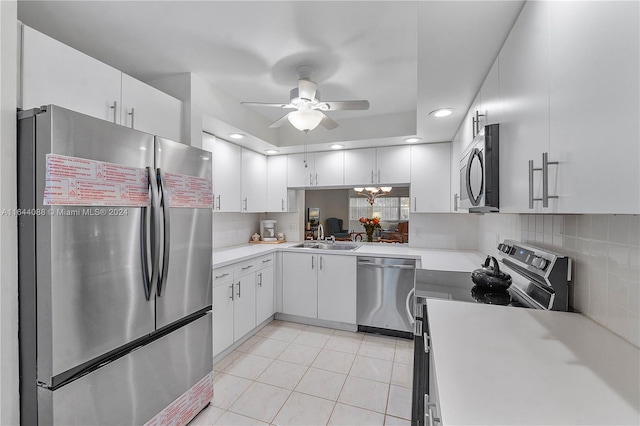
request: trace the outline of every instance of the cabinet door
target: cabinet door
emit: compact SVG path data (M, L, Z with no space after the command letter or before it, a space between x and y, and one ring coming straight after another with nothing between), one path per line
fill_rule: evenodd
M175 98L126 74L122 74L122 94L121 123L125 126L170 139L176 141L181 141L181 124L182 102Z
M251 273L236 279L234 290L234 301L233 318L234 342L241 338L254 328L256 327L256 300L255 277L255 273Z
M502 122L500 114L501 108L499 93L499 58L497 58L490 70L480 90L480 103L478 107L480 114L484 114L481 120L481 126L492 124L500 123Z
M450 155L451 143L439 143L436 144L411 145L411 205L410 209L411 213L426 212L430 213L437 212L450 212L450 193L459 191L450 187L450 168L451 162Z
M27 109L49 104L53 104L104 120L120 123L121 72L27 26L23 26L24 31L22 51L22 108ZM116 102L116 109L112 108Z
M375 184L398 184L403 183L405 184L410 182L410 170L411 146L400 146L377 148L376 152L377 162L377 169L374 173L377 178Z
M232 294L234 290L233 282L214 287L213 294L213 332L215 337L213 341L214 351L214 356L218 354L231 345L234 341L234 302L232 299Z
M318 262L317 255L302 253L297 253L287 252L283 254L283 270L282 274L283 286L283 313L312 318L317 318L317 274Z
M532 212L529 208L529 184L528 161L533 160L536 167L541 167L542 152L547 152L549 148L549 77L548 2L526 2L499 56L499 88L502 106L502 121L500 125L500 174L503 178L500 183L500 212ZM534 177L535 198L541 197L541 173L535 172ZM542 204L536 202L537 209Z
M377 173L376 160L376 151L374 147L369 149L348 150L344 151L344 185L369 185L378 182L374 174Z
M321 319L352 324L356 324L356 256L327 255L319 255L317 292L318 296L318 318Z
M221 212L241 212L241 148L238 146L223 140L216 138L214 144L214 211Z
M275 311L275 304L274 267L267 267L255 273L256 277L256 325L260 324L272 316Z
M267 188L266 181L267 176L266 171L267 164L265 156L250 150L242 148L242 177L241 181L242 191L242 212L266 212L266 192Z
M320 152L314 153L314 163L315 167L314 186L341 186L344 182L344 151L329 151L327 152Z
M266 212L284 212L288 211L287 172L287 156L283 155L278 156L271 156L267 157L267 187L266 191L267 197L267 206Z
M287 185L291 188L302 188L312 186L314 181L313 180L315 171L314 166L314 154L307 154L305 163L305 154L291 154L287 156Z
M640 157L639 62L639 2L594 2L550 2L550 140L549 161L560 161L559 166L550 166L550 171L557 170L557 211L563 213L615 213L640 214L640 174L637 161ZM549 194L556 193L553 183Z

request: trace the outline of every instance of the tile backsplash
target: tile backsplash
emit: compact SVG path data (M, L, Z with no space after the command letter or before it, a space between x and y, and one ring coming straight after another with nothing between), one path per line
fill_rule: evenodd
M214 249L218 249L231 246L248 243L252 234L260 232L260 220L265 218L265 214L253 213L213 213L213 245Z
M496 243L507 238L548 248L570 256L573 261L573 279L570 286L570 304L579 311L636 346L640 347L640 215L545 215L511 214L487 214L478 217L478 250L484 253L497 254Z

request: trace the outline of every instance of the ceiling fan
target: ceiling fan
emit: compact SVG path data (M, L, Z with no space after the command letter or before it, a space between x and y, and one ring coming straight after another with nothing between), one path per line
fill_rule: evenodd
M290 90L290 103L272 103L250 102L242 102L243 105L283 108L284 109L294 109L295 111L290 112L270 125L269 127L274 128L282 126L285 122L289 121L293 126L299 130L307 132L321 124L326 128L330 130L338 127L338 123L325 114L325 112L339 110L369 110L369 102L365 100L333 101L321 101L320 96L316 83L307 78L300 78L298 81L298 87Z

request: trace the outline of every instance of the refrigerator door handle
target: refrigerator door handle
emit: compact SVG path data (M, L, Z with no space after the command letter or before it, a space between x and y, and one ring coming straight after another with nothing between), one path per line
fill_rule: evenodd
M163 222L163 229L164 227L163 238L164 242L163 247L163 256L161 270L158 278L157 291L157 295L162 298L164 290L164 285L166 282L168 272L169 264L170 234L170 227L169 208L165 184L166 180L163 172L159 167L157 170L157 174L161 198L160 204L162 208Z
M158 227L159 222L157 217L158 211L158 188L152 167L147 167L148 179L151 194L150 207L145 207L141 216L141 243L142 265L144 280L144 287L146 300L150 300L152 292L158 277L159 248ZM148 254L148 248L151 248L151 274L149 277ZM150 222L151 231L150 236L147 227L147 208L150 212Z

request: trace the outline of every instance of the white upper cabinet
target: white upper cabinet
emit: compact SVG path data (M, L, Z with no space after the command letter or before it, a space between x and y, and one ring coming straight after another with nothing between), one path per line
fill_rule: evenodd
M177 141L181 141L182 102L95 59L27 26L23 26L22 58L22 87L21 108L26 109L33 108L48 104L53 104L94 117L130 127Z
M28 109L53 104L98 118L120 124L121 72L27 26L23 26L22 62L22 109Z
M214 138L213 148L214 158L214 212L241 212L241 192L242 188L241 183L242 157L241 148L236 145L218 138Z
M540 167L543 152L549 152L549 35L548 2L526 2L518 19L505 43L499 56L499 89L502 107L502 118L500 124L500 212L531 212L537 210L529 210L529 182L528 161L534 159L535 166ZM541 198L541 173L534 174L534 198ZM536 203L536 208L541 210L541 203Z
M640 156L640 87L639 2L579 2L550 2L550 138L549 161L559 161L557 168L557 189L552 187L549 193L557 193L557 211L564 213L615 213L640 214L640 174L638 164Z
M410 160L410 146L396 146L390 147L350 150L344 151L344 185L369 185L373 184L378 185L408 183L410 182L410 172L409 168Z
M125 126L167 138L176 141L181 141L181 130L182 102L175 98L125 74L122 74L122 93L121 124Z
M369 185L377 182L377 176L373 175L377 173L376 156L376 151L375 148L365 149L346 150L344 153L344 185Z
M291 154L287 156L287 186L293 188L299 188L308 187L313 185L313 174L315 169L314 164L314 158L313 154Z
M242 148L242 176L241 180L242 192L242 212L265 212L267 209L266 202L267 204L267 181L267 161L265 156L250 150Z
M450 198L451 188L449 180L451 160L450 156L451 148L451 143L441 143L437 144L424 144L411 146L411 203L410 212L418 213L450 212Z
M501 115L501 107L499 91L499 59L496 59L485 79L480 91L480 94L478 110L485 116L480 119L480 127L487 125L500 123L502 118Z
M339 186L344 184L344 151L328 151L326 152L318 152L314 153L314 186L324 187L325 186Z
M287 183L287 155L281 155L277 156L267 156L267 185L266 194L267 198L266 202L267 212L285 212L289 211L289 205Z
M343 185L344 179L343 172L344 168L343 151L329 151L327 152L306 153L306 163L304 154L292 154L287 156L288 158L287 170L288 174L288 186L293 188L310 187L314 187L339 186Z

